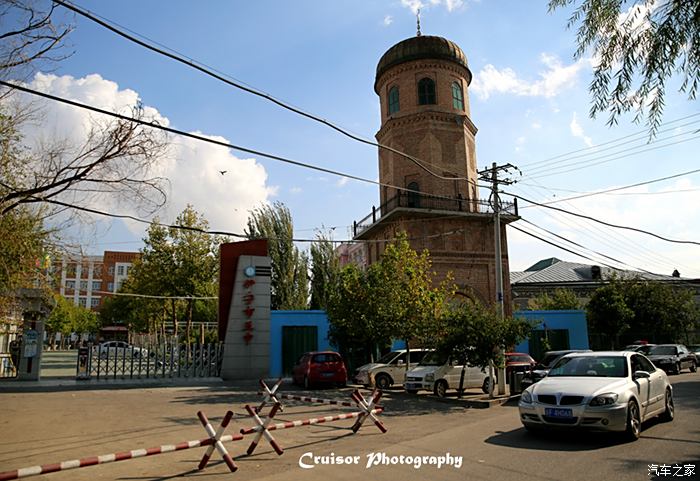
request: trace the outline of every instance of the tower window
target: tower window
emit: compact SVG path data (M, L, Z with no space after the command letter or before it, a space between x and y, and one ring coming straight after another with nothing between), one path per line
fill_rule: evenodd
M400 110L399 95L399 90L397 86L393 86L389 91L388 100L388 114L390 115Z
M418 95L419 105L436 104L435 86L435 82L431 79L426 77L422 79L418 82Z
M464 106L463 95L461 87L458 82L453 82L452 87L453 107L458 110L464 110Z

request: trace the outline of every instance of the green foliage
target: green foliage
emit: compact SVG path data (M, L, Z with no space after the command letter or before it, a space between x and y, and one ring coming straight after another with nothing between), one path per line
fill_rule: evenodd
M208 222L189 205L178 216L173 225L184 228L167 228L154 223L149 227L141 255L132 267L129 277L122 287L121 292L170 297L213 297L217 295L218 247L223 239L203 233L208 227ZM164 329L167 324L176 330L179 322L184 319L190 336L193 322L214 322L216 318L216 308L214 300L175 299L159 299L118 296L105 304L101 313L104 322L125 323L132 331L153 333Z
M280 202L276 202L272 205L267 205L254 209L250 214L245 232L246 236L250 239L268 239L268 250L272 267L271 290L271 309L288 310L306 309L309 298L308 273L308 259L305 253L300 251L293 243L293 224L291 214L288 208Z
M100 325L97 314L89 309L81 306L76 306L74 303L60 295L54 295L55 305L46 321L46 329L50 339L56 333L60 333L65 336L75 333L81 334L86 333L94 334L98 332Z
M620 335L628 329L635 316L635 312L627 306L625 299L625 290L622 281L615 279L611 279L609 283L597 289L593 294L587 306L587 318L590 331L604 334L610 341L613 350Z
M471 364L483 367L487 366L491 361L498 366L504 362L499 357L500 348L513 346L527 338L533 328L532 324L523 318L501 318L494 310L486 308L478 303L466 302L454 305L443 319L441 336L438 345L440 351L453 355L461 361L467 360Z
M532 310L575 310L581 308L581 304L576 295L571 289L561 288L556 288L553 292L549 293L545 292L531 299L528 303L528 308Z
M700 1L692 0L657 2L638 0L627 2L616 0L549 0L549 11L574 4L576 8L570 18L568 26L578 25L577 36L578 48L575 55L579 59L590 49L595 59L594 76L589 88L593 101L591 116L607 110L609 114L609 124L614 124L621 113L636 111L635 121L639 121L648 109L647 122L651 132L655 133L661 121L664 104L666 81L676 74L684 79L679 90L687 94L689 99L695 100L700 80ZM629 11L622 10L630 4Z
M311 268L311 292L310 309L326 309L329 303L330 291L330 287L335 283L339 268L338 259L333 244L328 237L320 232L317 236L318 242L313 243L310 248Z

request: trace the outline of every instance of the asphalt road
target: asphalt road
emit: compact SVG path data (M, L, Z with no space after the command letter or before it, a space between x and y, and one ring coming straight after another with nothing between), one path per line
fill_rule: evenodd
M387 411L381 416L389 432L384 434L368 423L354 436L348 428L352 420L272 432L285 452L279 457L263 438L252 457L244 454L251 438L226 444L241 469L231 474L215 452L207 470L197 471L203 448L44 475L45 480L167 480L181 477L214 480L357 480L372 479L392 481L435 480L607 480L700 479L700 475L650 477L648 465L695 465L694 472L700 472L700 374L684 374L671 377L676 391L676 419L671 423L648 422L639 440L629 444L605 435L562 434L543 437L532 436L521 428L516 405L469 410L453 402L439 402L427 396L409 396L397 391L388 393L382 401ZM196 417L196 410L203 410L216 426L229 408L236 413L227 434L254 425L241 406L258 401L257 387L251 385L247 388L224 386L75 391L0 394L0 471L35 465L203 438L204 432ZM274 418L279 422L333 414L341 410L287 402L285 410ZM350 389L313 391L319 397L348 397ZM446 464L439 468L430 462L443 458ZM322 464L342 457L344 464ZM417 469L416 456L427 463ZM290 386L283 386L284 391L295 390ZM369 461L380 463L366 467Z

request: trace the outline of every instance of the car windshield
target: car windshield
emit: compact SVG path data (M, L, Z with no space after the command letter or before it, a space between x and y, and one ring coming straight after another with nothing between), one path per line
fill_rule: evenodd
M508 356L508 357L507 361L511 363L530 363L531 361L530 357L529 356L519 355L511 355L513 356Z
M424 366L439 366L444 365L447 361L447 356L444 355L437 352L430 352L422 359L419 365Z
M649 352L650 355L675 355L677 354L676 347L677 346L654 346Z
M396 357L401 353L398 351L392 351L386 354L376 361L376 363L383 364L388 364Z
M627 377L627 362L624 356L576 356L572 357L563 357L550 371L548 377L561 377L565 376L584 377Z
M693 352L700 351L700 345L689 345L688 347L690 351L695 351Z
M555 353L553 354L548 354L544 356L540 363L543 366L547 367L551 367L551 366L554 362L560 355Z

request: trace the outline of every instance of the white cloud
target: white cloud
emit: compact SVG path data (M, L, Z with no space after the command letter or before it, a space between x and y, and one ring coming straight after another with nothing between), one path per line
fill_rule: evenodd
M189 204L205 216L212 229L242 232L250 209L267 201L277 190L267 184L267 174L265 168L254 159L236 157L229 149L189 138L171 135L168 139L170 143L167 153L159 162L151 174L167 178L169 182L168 203L158 215L162 221L170 222ZM128 89L120 89L116 83L94 74L79 79L69 76L48 75L39 73L29 85L30 88L71 99L107 110L128 113L139 100L138 92ZM40 142L44 138L65 138L76 145L85 139L90 127L95 121L106 122L105 116L66 105L48 101L37 101L27 95L27 99L36 102L45 114L41 124L29 126L24 132L28 141ZM127 205L114 205L103 199L102 204L93 207L123 214L138 215ZM145 114L163 125L170 125L169 120L158 112L156 108L145 106ZM144 230L143 224L134 224L128 227L140 235ZM226 142L224 137L194 132L201 136Z
M585 135L584 130L578 122L577 117L577 113L573 111L572 119L569 126L572 134L574 136L582 139L587 146L590 147L594 144L590 137Z
M302 192L304 190L300 187L295 186L289 189L289 191L290 193L294 194L298 194Z
M485 101L494 93L501 93L514 94L520 96L530 96L553 97L557 95L562 91L574 85L579 71L590 63L590 59L582 59L570 65L563 65L557 57L542 52L539 59L547 69L539 73L539 79L530 81L520 78L512 68L507 67L499 70L491 64L487 64L481 71L476 74L472 82L470 89Z
M393 17L390 15L386 15L383 20L383 24L384 26L388 26L392 24L393 22Z
M542 126L540 122L535 121L535 122L532 123L531 126L532 129L541 129Z
M414 15L417 13L418 9L426 9L434 6L438 6L442 5L450 12L451 12L459 8L464 4L464 0L429 0L425 1L421 0L401 0L401 4L405 7L410 9Z
M336 182L336 186L339 187L345 186L348 182L350 180L346 177L342 177Z

